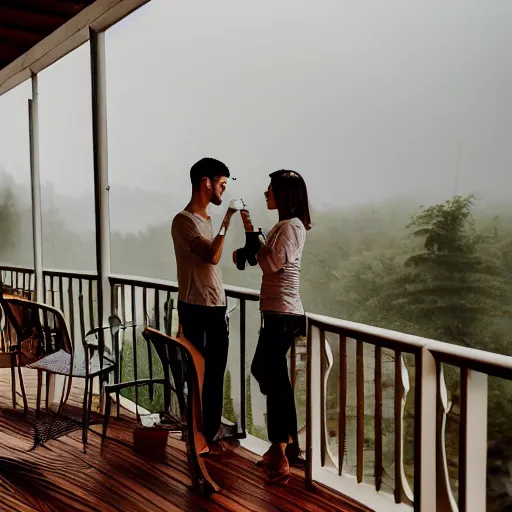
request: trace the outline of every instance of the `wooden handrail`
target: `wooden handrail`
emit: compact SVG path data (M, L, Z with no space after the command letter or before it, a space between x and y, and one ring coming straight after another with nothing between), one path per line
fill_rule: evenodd
M455 366L463 367L507 379L512 380L512 357L481 350L439 341L377 327L315 314L307 314L308 318L311 324L330 333L338 334L374 345L410 353L414 353L423 349L427 350L440 362L445 362Z
M53 269L43 269L43 276L56 277L64 277L74 279L86 279L90 280L93 279L97 279L97 275L95 272L87 271L73 271Z
M123 275L111 274L109 278L112 284L120 284L124 285L157 289L157 290L178 292L178 283L175 281L164 280L152 278L140 277ZM252 301L259 301L259 292L255 290L231 285L224 285L224 288L228 297L242 299Z
M13 266L1 265L0 270L5 271L17 272L33 274L34 273L34 269L21 267Z

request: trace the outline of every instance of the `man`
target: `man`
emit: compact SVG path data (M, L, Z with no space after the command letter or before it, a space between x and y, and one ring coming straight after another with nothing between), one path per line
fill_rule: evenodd
M217 266L221 258L226 233L232 216L240 207L240 201L232 201L227 211L218 234L213 238L211 220L206 208L212 203L217 206L222 205L222 196L226 188L230 172L225 164L212 158L203 158L193 165L190 171L190 176L192 187L192 197L185 209L176 215L172 223L171 231L176 257L178 281L178 313L184 336L199 349L205 358L205 372L203 388L203 413L204 435L211 449L215 452L215 443L221 435L220 430L223 405L223 385L228 352L228 329L226 313L226 299L220 270Z

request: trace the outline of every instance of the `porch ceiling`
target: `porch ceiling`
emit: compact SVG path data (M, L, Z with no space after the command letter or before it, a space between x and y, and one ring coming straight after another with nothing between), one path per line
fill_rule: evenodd
M5 67L29 50L35 45L68 21L95 0L5 0L0 3L0 70Z
M90 29L99 32L114 24L149 0L0 0L0 95L15 87L30 77L32 73L38 73L89 39Z

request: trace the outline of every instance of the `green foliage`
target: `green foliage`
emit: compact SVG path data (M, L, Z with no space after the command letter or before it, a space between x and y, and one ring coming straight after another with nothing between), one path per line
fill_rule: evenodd
M231 374L228 368L225 373L224 384L224 395L223 416L228 420L234 423L237 421L236 413L234 409L233 401L231 393Z
M252 409L251 386L251 375L249 374L246 378L246 428L248 433L256 437L265 441L268 441L268 435L267 431L266 426L260 426L254 424Z
M265 426L253 425L252 429L249 433L254 436L260 439L268 442L269 441L268 436L267 429Z
M29 266L32 265L32 235L30 211L28 211L19 204L26 202L15 193L15 185L11 177L4 174L0 171L0 259L4 264L23 265Z
M247 430L251 435L253 432L254 425L253 420L252 408L251 387L251 377L249 373L246 379L246 426Z
M149 345L143 337L139 329L137 329L135 344L136 354L137 370L135 375L135 362L134 345L131 334L131 330L127 330L122 346L121 359L122 357L121 372L121 377L123 382L150 378L150 368L149 361L151 356L152 364L152 375L154 379L159 379L163 378L163 370L161 362L153 347ZM158 412L163 410L164 404L163 385L159 384L153 386L153 397L151 397L149 386L140 386L137 390L133 387L126 388L121 391L122 395L136 403L150 412Z
M421 334L450 342L471 346L478 326L487 319L504 315L502 304L504 289L499 259L489 251L482 249L491 239L477 232L472 214L474 196L462 197L457 196L447 202L424 209L414 217L408 227L413 229L413 236L421 240L421 249L407 258L403 272L396 276L385 297L391 300L393 315L407 318Z
M14 193L8 184L0 189L0 235L2 242L2 249L9 246L13 241L18 227L18 218L16 214Z

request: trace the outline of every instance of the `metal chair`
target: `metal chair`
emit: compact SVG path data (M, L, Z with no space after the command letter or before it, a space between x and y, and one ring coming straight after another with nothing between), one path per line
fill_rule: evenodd
M100 353L99 333L106 330L110 331L113 344L117 342L119 330L124 327L119 317L114 315L109 318L109 325L92 329L84 335L83 307L80 307L80 317L83 357L77 356L76 348L65 319L61 311L51 306L19 298L4 296L0 301L17 334L18 342L32 338L36 342L38 353L37 360L25 366L38 371L37 401L36 414L39 415L40 409L43 371L47 373L46 408L50 406L50 375L62 375L65 379L57 413L61 412L70 395L73 378L81 378L85 380L82 410L82 437L85 454L87 442L87 437L92 405L93 385L94 378L98 377L100 384L100 397L110 374L117 371L117 364L111 350L108 346ZM16 312L22 312L23 324L18 321Z

